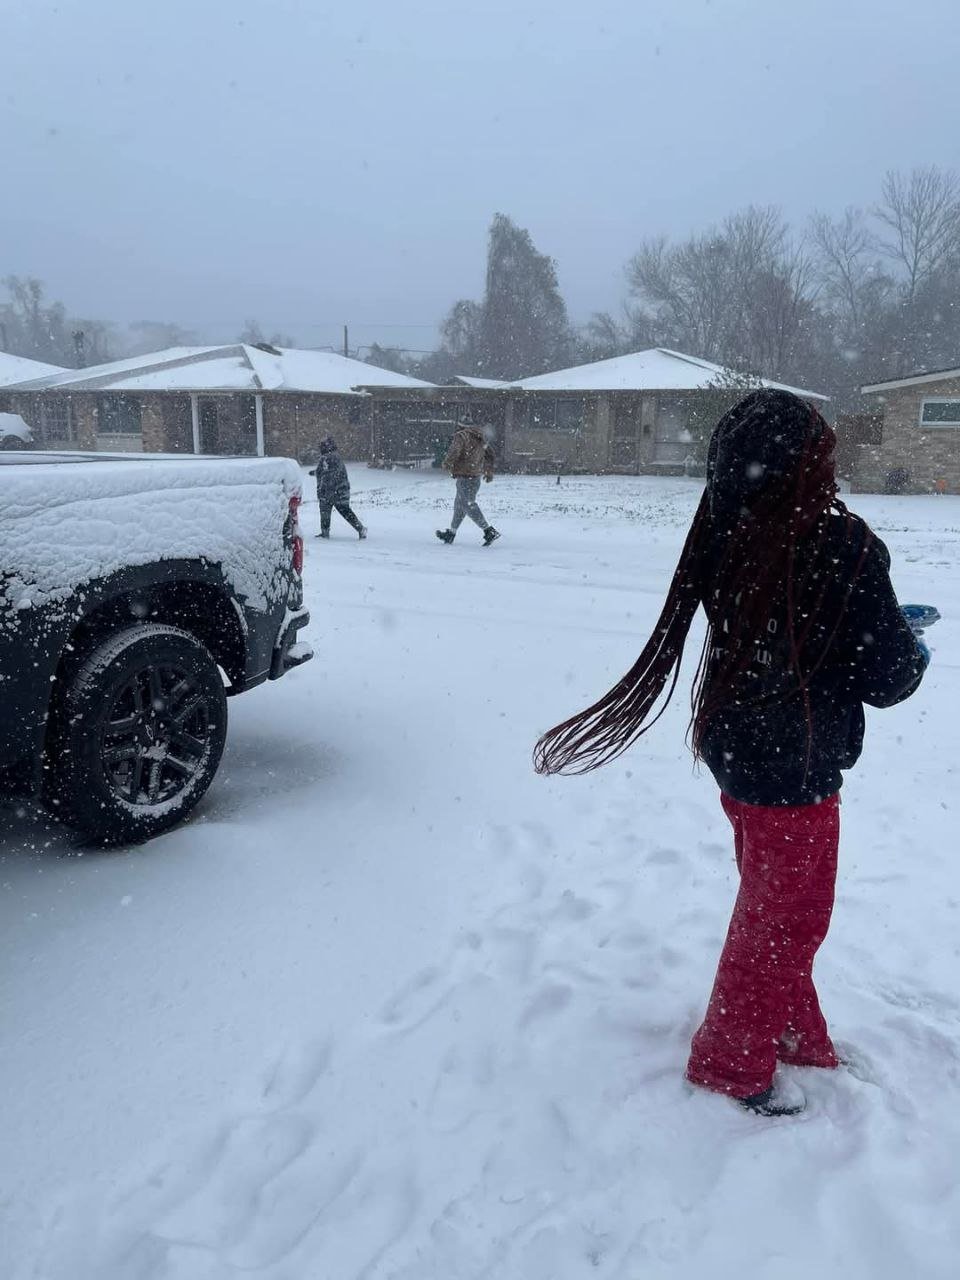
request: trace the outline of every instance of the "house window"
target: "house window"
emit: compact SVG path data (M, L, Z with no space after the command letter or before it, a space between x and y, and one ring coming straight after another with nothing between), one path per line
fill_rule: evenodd
M98 420L97 431L98 435L141 435L141 408L139 400L123 395L105 395L100 397L98 404Z
M569 431L575 431L583 428L584 414L584 405L582 400L574 398L564 398L557 401L556 416L556 426L558 430Z
M526 424L529 429L542 429L572 432L582 428L584 417L584 402L578 398L561 398L539 398L530 400L527 405Z
M42 397L40 405L40 438L45 442L57 442L72 441L74 437L69 399L65 397Z
M927 398L922 402L921 413L921 425L929 427L960 427L960 398Z

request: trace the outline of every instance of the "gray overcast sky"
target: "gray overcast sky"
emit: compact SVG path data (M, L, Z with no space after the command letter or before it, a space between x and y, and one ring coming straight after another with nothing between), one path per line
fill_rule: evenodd
M0 0L2 71L0 78L0 273L36 274L75 312L120 320L180 320L229 339L248 315L314 344L335 339L331 322L351 321L353 338L430 346L436 321L454 298L481 292L486 228L493 211L510 213L556 261L573 318L620 304L623 264L642 237L663 231L681 236L748 202L781 204L790 217L872 200L884 169L926 163L960 167L957 58L960 47L959 0L334 0Z

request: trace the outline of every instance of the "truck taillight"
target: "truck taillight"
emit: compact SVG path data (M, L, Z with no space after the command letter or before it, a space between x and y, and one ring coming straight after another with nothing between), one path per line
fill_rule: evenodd
M292 568L298 575L302 574L304 557L304 545L299 525L298 515L301 499L299 494L291 497L289 501L289 515L292 538Z

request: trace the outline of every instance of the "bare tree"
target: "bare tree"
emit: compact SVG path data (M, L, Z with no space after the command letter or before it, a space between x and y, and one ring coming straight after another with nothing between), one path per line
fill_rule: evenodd
M625 308L622 321L608 312L595 312L586 325L577 332L575 340L575 355L578 362L597 361L614 357L652 345L649 333L644 327L644 317L635 315L631 310Z
M803 319L811 304L813 282L809 259L791 244L788 229L778 209L750 207L728 217L721 226L673 247L664 237L647 242L628 265L628 285L636 303L634 317L662 342L737 368L781 377L789 370L801 332Z
M861 210L848 206L841 219L834 220L822 213L816 213L811 217L809 234L816 260L816 264L828 301L839 308L854 327L861 322L864 293L875 268L873 264L875 240Z
M109 362L117 357L117 338L115 326L109 322L77 317L70 320L70 329L74 332L79 331L83 336L83 351L84 361L87 366L97 365Z
M364 362L373 366L400 374L411 375L415 363L402 348L390 347L385 347L378 343L370 345L367 355L363 357Z
M38 278L11 275L2 280L9 299L3 306L5 326L8 332L8 342L13 352L36 359L64 363L71 358L72 346L64 307L58 302L49 303L45 302L45 287Z
M874 211L876 217L888 229L889 237L881 242L881 249L905 271L906 302L912 304L920 288L943 266L960 253L960 185L956 175L933 166L914 169L907 179L897 171L888 171L883 180L881 201Z
M749 305L744 309L750 341L747 368L769 370L777 376L784 376L792 372L804 323L811 314L815 292L813 262L799 246L782 252L774 265L756 274L751 286Z
M454 368L453 372L474 374L479 371L479 358L481 305L469 299L461 299L454 303L440 324L441 346L455 365L459 362L462 367Z
M77 362L78 350L74 335L82 332L84 359L87 364L102 363L112 358L115 337L112 325L96 320L68 316L65 307L59 301L47 302L44 283L37 278L8 276L2 282L7 294L7 301L0 301L0 315L9 348L14 354L69 367Z

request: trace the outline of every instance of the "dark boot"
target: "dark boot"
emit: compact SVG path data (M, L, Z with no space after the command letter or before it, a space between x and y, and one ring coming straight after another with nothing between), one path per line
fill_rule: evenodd
M736 1100L744 1109L760 1116L769 1117L793 1116L801 1113L805 1108L805 1104L801 1102L790 1102L783 1098L778 1097L773 1086L760 1093Z
M436 537L442 542L448 545L452 544L454 542L456 535L455 531L448 528L447 530L436 530Z
M489 525L484 532L483 546L489 546L495 541L500 538L501 534L496 529Z
M368 534L367 528L365 526L361 526L358 531L358 536L360 540L364 540L367 538Z

